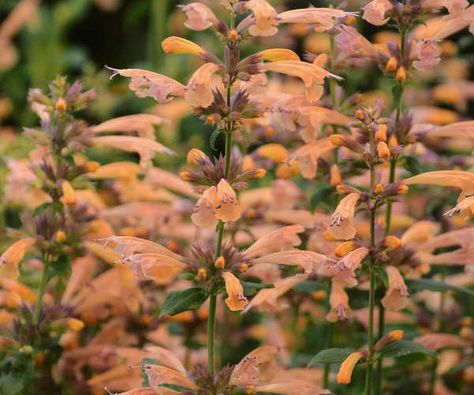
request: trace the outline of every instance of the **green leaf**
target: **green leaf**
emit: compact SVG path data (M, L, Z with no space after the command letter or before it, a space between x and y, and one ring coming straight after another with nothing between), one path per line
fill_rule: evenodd
M297 292L305 292L309 293L322 290L326 290L326 286L322 283L318 281L303 281L292 288Z
M274 284L256 283L244 281L240 281L244 289L244 292L245 296L252 296L257 293L257 291L261 289L265 289L274 288Z
M313 366L318 363L326 364L337 363L341 363L355 350L352 348L332 348L321 351L315 355L309 363L308 366L309 367Z
M431 356L435 356L435 353L420 344L407 340L400 340L393 343L389 344L380 350L379 354L386 358L396 358L406 356L412 354L423 354Z
M423 172L423 168L419 161L416 157L412 156L405 156L404 158L403 165L406 170L413 175L415 175L419 174Z
M215 144L219 135L222 133L222 130L218 129L215 129L212 133L210 137L210 145L211 149L215 151L217 150L215 146Z
M471 297L474 296L474 291L469 289L456 286L443 282L437 281L430 279L419 279L415 280L406 280L406 283L411 293L419 291L426 290L437 292L443 292L452 291L457 293L470 295Z
M32 213L32 217L35 217L42 213L48 208L52 206L53 205L49 202L46 202L38 206L34 209Z
M174 291L169 293L163 305L162 309L160 313L160 317L167 314L171 315L175 315L184 311L195 310L201 306L208 298L208 293L204 288L200 287L194 287L181 291Z
M310 203L310 210L314 212L315 209L320 203L325 201L335 191L334 187L330 185L324 185L320 187L316 190L316 191L311 198Z

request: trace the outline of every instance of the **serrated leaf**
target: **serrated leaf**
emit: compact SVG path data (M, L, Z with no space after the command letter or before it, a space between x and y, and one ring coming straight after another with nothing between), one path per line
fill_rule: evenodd
M309 367L313 366L318 363L325 364L337 363L341 363L355 350L352 348L331 348L329 349L323 350L316 354L309 363L308 366Z
M169 293L163 305L162 309L160 313L160 317L167 314L170 315L175 315L182 312L191 310L195 310L201 306L208 298L208 293L204 288L200 287L195 287L180 291L174 291Z
M430 279L419 279L415 280L406 280L406 284L411 292L415 292L419 291L426 290L437 292L443 292L452 291L458 293L474 296L474 291L469 289L456 286L443 282L437 281Z
M273 284L257 283L249 282L245 281L241 281L241 283L244 289L244 292L245 296L252 296L256 294L258 290L263 289L275 288Z
M304 281L298 284L294 287L293 286L294 291L299 292L308 292L308 293L322 290L326 290L326 286L322 283L318 281L311 281L307 280L309 281Z
M435 353L420 344L407 340L399 340L386 346L379 351L379 354L385 358L396 358L406 356L412 354L423 354L431 356L435 356Z

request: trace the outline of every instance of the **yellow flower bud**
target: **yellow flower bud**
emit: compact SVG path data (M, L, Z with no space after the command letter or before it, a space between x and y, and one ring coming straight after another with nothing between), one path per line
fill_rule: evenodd
M374 188L374 192L377 194L379 194L383 192L384 188L383 184L379 183L377 183Z
M258 148L256 152L259 156L264 158L269 159L275 163L280 163L284 161L288 158L288 151L284 146L280 144L273 143L271 144L265 144Z
M61 184L64 202L67 205L75 205L77 201L75 192L73 188L70 183L66 180L63 180Z
M346 255L350 252L357 248L358 246L355 242L351 241L347 241L340 244L335 248L334 252L336 257L342 257Z
M88 161L84 164L84 168L85 172L94 172L100 167L100 163L96 161Z
M385 237L384 243L388 248L392 249L396 249L400 248L402 243L401 239L395 236L390 236L392 235Z
M365 118L365 114L363 110L361 109L357 109L359 110L356 110L355 114L355 118L359 119L360 120L364 120Z
M330 184L333 186L339 185L341 182L342 181L341 178L340 170L337 164L333 164L330 169Z
M402 330L394 330L385 335L375 344L374 348L377 352L383 348L388 345L392 343L403 339L404 337L404 331Z
M237 41L239 38L239 33L234 29L233 29L229 31L227 36L230 41Z
M345 141L344 136L343 136L339 134L333 134L329 136L329 139L332 144L337 147L343 146L345 145Z
M324 239L328 241L336 241L337 239L331 235L329 231L327 230L323 232L323 235L322 233Z
M201 281L205 281L207 277L207 272L204 268L200 268L197 275L199 280Z
M396 137L397 136L391 135L388 141L388 146L392 149L398 147L398 141Z
M206 117L206 123L210 124L211 125L215 125L220 119L220 117L216 114L211 114Z
M390 158L391 154L389 149L387 145L384 141L380 141L377 145L377 153L380 159L385 160Z
M401 195L407 194L409 190L409 187L407 185L403 184L401 185L400 185L397 191L398 194Z
M321 301L325 300L327 295L326 291L322 290L318 290L311 293L312 298L317 301Z
M192 177L190 172L186 171L181 171L179 174L180 178L184 181L188 181L187 182L191 181Z
M55 241L59 243L60 243L64 242L67 238L66 233L64 231L60 230L58 230L55 235Z
M405 82L407 78L407 75L406 70L403 66L399 68L398 69L396 73L396 80L401 83Z
M256 392L255 386L252 385L248 386L245 390L245 394L249 395L253 395L257 393Z
M254 174L253 177L253 178L257 179L261 179L261 178L265 177L266 173L266 170L262 168L257 168L259 169L256 169Z
M295 61L299 61L300 59L297 54L293 51L288 49L280 48L272 48L274 49L269 49L259 52L259 54L263 60L272 62L277 61L283 61L288 60Z
M225 258L223 256L219 256L216 260L215 262L215 266L216 268L221 270L222 269L225 267Z
M205 153L199 149L193 148L188 152L186 160L189 165L196 165L201 160L205 160L207 157Z
M67 103L64 98L60 97L56 102L55 107L58 112L65 112L67 109Z
M345 385L350 384L352 376L353 371L355 367L359 361L364 355L360 352L353 352L344 360L339 369L336 380L338 384L342 384Z
M84 327L84 325L83 321L73 318L71 318L67 320L67 325L70 330L77 332L81 331Z
M239 272L243 273L247 271L249 267L247 263L244 262L239 265Z
M200 46L193 42L183 38L174 36L172 36L167 38L163 41L161 45L164 52L168 54L186 54L201 55L205 52Z
M345 19L345 24L349 26L355 26L357 22L357 18L354 16L351 15L349 16Z
M391 73L396 71L397 69L398 63L396 58L395 57L391 57L386 64L385 69L386 71Z
M385 124L380 124L378 127L377 131L375 133L375 138L377 142L383 141L386 142L387 140L387 125Z

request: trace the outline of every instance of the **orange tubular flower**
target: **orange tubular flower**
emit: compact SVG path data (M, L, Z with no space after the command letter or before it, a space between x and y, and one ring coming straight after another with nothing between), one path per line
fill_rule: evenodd
M194 55L201 56L207 52L198 45L193 42L183 38L174 36L171 36L162 41L161 45L164 52L168 54L190 54Z
M64 204L69 205L75 205L77 201L76 196L75 190L67 180L63 180L61 184L62 191Z
M267 49L259 52L258 54L262 59L262 60L271 62L278 61L290 60L295 61L300 61L299 56L293 51L289 49L283 48L270 48L272 49Z
M340 240L348 240L354 238L356 234L356 229L353 221L354 219L355 207L360 197L360 194L355 192L348 195L340 201L331 219L330 225L328 230L331 236Z
M385 269L388 277L388 281L389 285L386 294L382 300L383 306L388 309L397 311L402 309L406 307L409 302L407 286L406 286L403 278L398 269L393 266L387 266Z
M269 71L276 72L299 78L303 81L306 89L306 96L309 101L312 102L319 100L323 93L324 78L329 77L340 79L340 78L324 69L311 63L287 60L288 61L278 61L261 65L261 69L264 71Z
M254 19L254 23L249 28L249 33L253 36L271 36L277 33L278 29L275 27L278 23L277 18L277 13L275 9L265 0L250 0L245 3L245 7L251 11L253 15Z
M223 272L222 276L225 282L226 291L228 296L225 301L228 308L232 311L240 311L244 309L249 303L247 299L243 293L243 288L238 278L234 276L231 272Z
M324 154L334 149L334 147L328 137L323 139L316 140L305 145L295 151L289 158L288 163L291 164L296 161L299 163L299 167L301 174L304 178L311 179L315 177L317 173L318 163L319 158Z
M346 385L351 383L352 374L355 367L359 361L363 358L363 354L360 352L353 352L344 360L339 369L336 380L338 384Z
M18 278L19 274L18 266L21 261L24 257L27 251L33 247L36 242L36 239L32 237L28 237L19 240L12 244L0 257L0 275L5 278L14 279Z
M140 137L151 139L155 139L155 125L159 125L169 122L161 117L151 114L134 114L115 118L108 120L98 125L89 128L94 134L98 134L110 132L136 133Z

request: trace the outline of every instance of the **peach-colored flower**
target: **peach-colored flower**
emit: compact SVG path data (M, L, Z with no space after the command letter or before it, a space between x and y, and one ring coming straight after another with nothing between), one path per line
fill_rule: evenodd
M458 336L450 334L444 333L434 333L422 336L421 336L414 339L414 342L418 343L429 349L433 351L437 351L446 348L464 348L469 347L470 343L466 340Z
M200 56L207 52L197 44L189 40L179 37L174 36L170 36L163 40L161 44L163 51L168 54L191 54Z
M280 228L260 238L245 250L245 255L250 258L255 258L283 250L287 250L293 247L298 246L301 242L301 241L297 234L305 231L304 227L300 225L293 225Z
M276 359L277 349L272 346L261 346L249 353L237 364L233 370L229 383L244 388L253 385L257 385L268 381L276 374Z
M336 8L321 8L312 7L308 8L290 10L278 14L278 23L287 23L308 24L315 25L315 30L319 32L331 30L334 26L336 18L342 18L348 14L344 11Z
M356 272L362 265L363 260L369 252L366 247L359 247L349 252L333 265L328 268L330 272L329 275L333 276L333 279L338 281L340 285L347 287L354 287L357 283L356 276Z
M353 352L344 360L339 369L336 380L338 384L346 385L351 383L352 374L355 367L360 360L364 355L360 352Z
M355 209L360 197L360 193L352 192L341 200L331 218L331 222L328 230L331 236L336 239L347 240L354 238L357 232L354 222Z
M136 132L138 136L150 139L155 139L155 125L160 125L167 122L164 118L151 114L134 114L132 115L122 116L108 120L98 125L91 127L89 130L96 134L111 132L116 132L131 133Z
M324 78L330 77L338 79L341 78L320 67L310 63L299 61L293 61L289 60L287 61L279 61L268 63L261 65L261 69L267 72L269 71L276 72L299 78L303 81L306 89L306 96L309 101L312 102L319 100L323 93Z
M343 287L340 282L337 278L333 278L331 283L330 300L329 299L330 307L330 312L326 315L326 319L330 322L335 322L341 320L346 320L352 316L352 312L349 305L349 298Z
M364 7L363 19L374 25L379 26L386 24L390 18L386 18L386 13L393 9L393 4L388 0L373 0Z
M75 189L72 186L67 180L63 180L61 184L61 187L63 196L63 200L64 204L69 205L75 205L77 201Z
M167 285L181 272L184 266L184 263L177 259L166 255L153 253L142 253L131 255L126 258L129 263L130 267L138 278L142 280L151 279L159 285Z
M244 309L249 303L243 292L243 288L238 278L234 276L231 272L223 272L222 276L225 282L226 292L228 296L225 301L228 308L232 311L240 311Z
M245 7L251 11L253 15L254 19L254 23L249 28L249 33L253 36L271 36L277 33L277 29L276 26L278 22L276 18L277 14L276 10L265 0L250 0L245 3Z
M429 40L422 39L415 41L412 50L411 57L418 59L413 62L414 67L418 70L422 71L427 70L436 66L441 60L440 56L441 52L437 44L434 40Z
M147 97L151 97L160 103L165 103L170 101L174 97L183 97L185 94L185 86L178 82L166 76L149 71L138 69L119 69L108 67L107 68L113 71L112 78L116 75L132 78L129 85L130 90L134 91L136 95L141 98Z
M143 168L147 168L150 164L152 160L157 153L162 153L170 155L174 155L174 151L155 141L148 139L132 136L100 136L88 138L88 141L93 145L102 145L130 152L138 153L140 157L140 163Z
M299 167L301 174L304 178L311 179L316 176L319 158L324 154L334 149L334 147L328 137L323 139L317 140L304 145L296 150L288 159L288 163L291 164L296 161L299 163Z
M408 295L408 290L403 278L398 269L393 266L388 266L385 268L388 278L388 288L386 294L382 300L383 306L388 309L397 311L402 309L407 306L409 301Z
M343 52L349 56L354 57L361 58L376 59L379 53L376 47L355 29L352 27L344 25L340 27L341 32L336 36L336 42Z
M104 244L104 247L109 247L124 257L140 253L154 253L168 256L177 259L181 257L160 244L142 238L127 236L110 236L99 240Z
M197 2L193 2L188 4L179 6L186 14L188 20L185 22L185 26L192 30L199 31L204 30L212 26L216 26L219 22L217 18L210 8L204 4Z
M13 243L0 257L0 275L5 278L14 279L18 278L19 274L18 266L21 261L24 257L27 251L32 248L35 244L37 240L32 237L28 237L19 240Z
M318 267L326 263L328 258L324 255L311 251L294 249L285 251L275 252L258 258L253 261L254 265L262 264L283 265L297 266L303 269L307 273L311 273Z
M201 107L206 107L210 106L213 100L212 88L213 89L212 79L219 69L219 66L213 63L206 63L195 71L188 83L186 90L185 98L192 106Z
M172 385L176 385L191 390L198 390L199 388L188 378L184 374L173 369L165 366L157 365L144 365L144 371L148 378L149 384L152 387L158 387L164 384Z
M280 297L291 289L296 285L307 279L308 275L306 274L297 274L297 275L289 277L276 281L273 288L260 290L252 299L251 301L244 310L245 313L254 307L257 311L264 312L277 313L287 308L288 306L279 302L278 299Z

